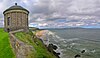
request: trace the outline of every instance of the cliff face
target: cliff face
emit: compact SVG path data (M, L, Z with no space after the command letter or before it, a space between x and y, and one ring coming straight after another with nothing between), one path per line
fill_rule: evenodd
M30 54L32 54L33 47L32 46L25 43L21 41L16 38L13 38L11 35L10 37L11 39L10 40L11 44L16 56L16 58L25 58L32 57L30 58L34 57Z
M10 42L14 52L16 56L16 58L33 58L34 56L32 54L32 50L34 49L33 46L27 44L22 41L19 40L14 34L14 33L19 32L24 30L20 30L15 32L13 31L14 32L10 32Z
M36 31L36 36L41 39L46 46L49 52L53 53L57 58L60 58L60 52L56 52L58 51L58 46L54 44L49 40L52 39L52 34L54 33L52 33L47 30L42 30L37 32Z
M41 40L36 37L32 32L32 31L26 33L22 31L24 30L16 30L18 31L14 31L9 33L10 35L10 42L13 49L14 54L15 52L16 58L56 58L53 54L49 52Z

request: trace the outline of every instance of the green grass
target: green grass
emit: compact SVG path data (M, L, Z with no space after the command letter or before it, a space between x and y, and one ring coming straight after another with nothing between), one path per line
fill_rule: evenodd
M4 28L0 28L0 58L15 58L15 56L10 45L9 34L2 29Z
M32 32L27 33L23 32L19 32L14 35L17 36L18 39L34 47L35 50L31 52L33 52L32 56L33 54L34 56L34 58L56 58L52 53L48 52L46 48L41 41L37 38L36 39L36 35L35 37L33 33L32 35ZM34 38L31 37L34 36ZM36 43L37 41L37 45Z

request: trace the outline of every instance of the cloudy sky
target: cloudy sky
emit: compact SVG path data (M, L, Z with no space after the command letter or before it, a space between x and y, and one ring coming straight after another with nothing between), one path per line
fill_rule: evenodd
M3 14L2 14L4 10L8 8L13 5L17 2L17 3L30 11L29 20L29 26L34 27L49 27L56 28L54 27L58 28L61 27L59 28L68 27L99 27L100 29L100 0L0 0L0 27L3 26Z

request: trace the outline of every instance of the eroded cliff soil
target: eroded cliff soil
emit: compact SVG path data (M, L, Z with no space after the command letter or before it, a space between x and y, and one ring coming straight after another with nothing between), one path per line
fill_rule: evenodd
M32 31L26 32L25 32L22 30L16 30L18 31L13 31L9 33L10 37L10 42L13 49L14 54L15 52L16 58L57 58L52 54L54 53L50 53L47 49L43 42L38 38L35 36L35 32L33 35Z

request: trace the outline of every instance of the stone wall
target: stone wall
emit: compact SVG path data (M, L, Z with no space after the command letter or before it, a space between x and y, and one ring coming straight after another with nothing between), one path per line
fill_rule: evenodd
M12 31L20 29L28 29L28 13L23 10L10 10L12 11L7 11L4 15L4 27L6 32L8 27L9 28L11 32ZM8 26L8 17L10 17L9 24Z

